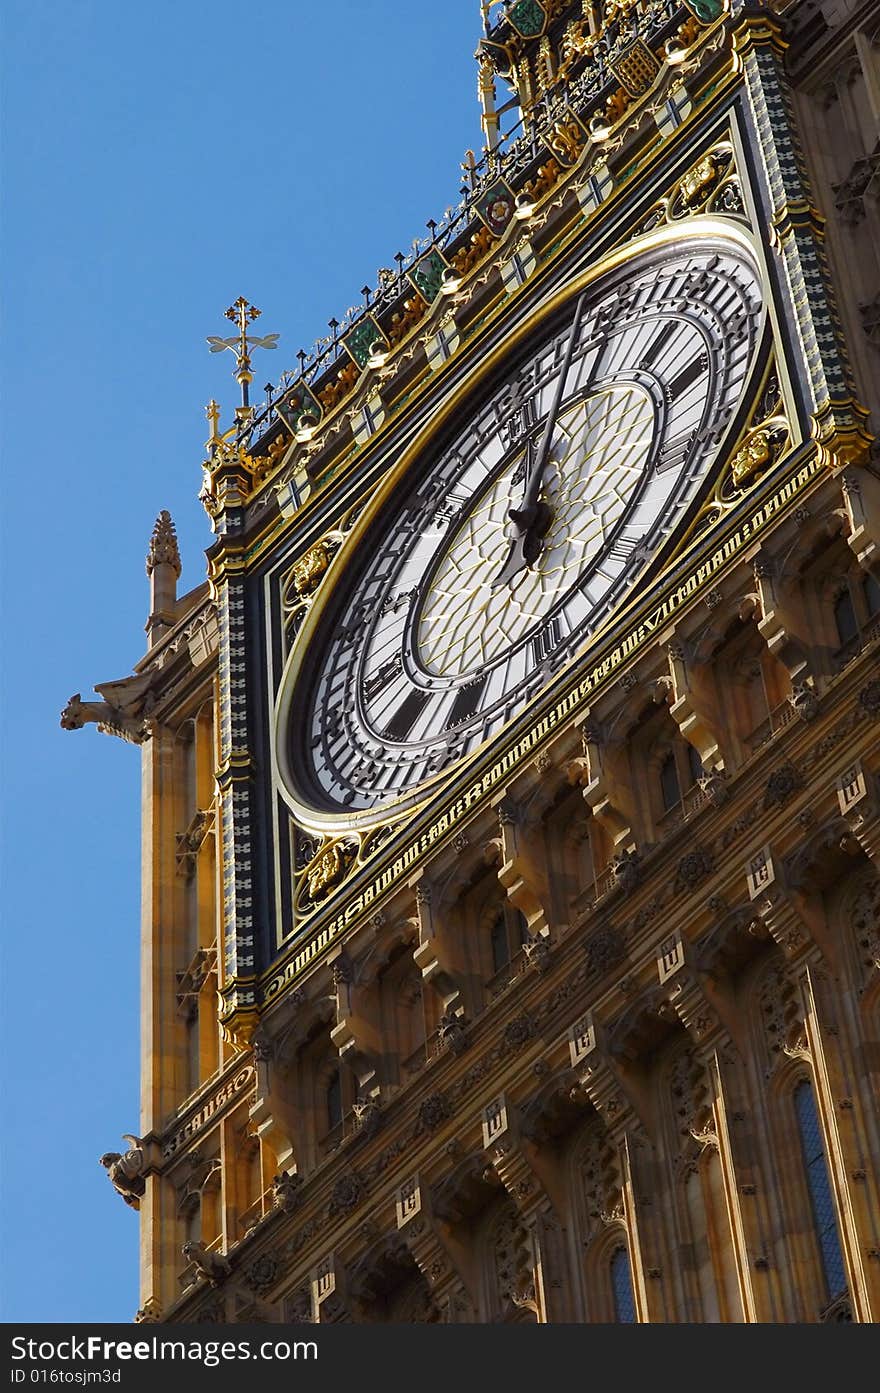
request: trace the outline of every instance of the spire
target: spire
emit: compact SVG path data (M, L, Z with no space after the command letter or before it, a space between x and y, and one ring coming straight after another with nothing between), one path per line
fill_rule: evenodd
M181 572L181 564L175 528L170 513L164 509L157 518L150 541L146 562L146 571L150 581L150 613L145 628L152 646L175 621L176 591L177 581Z
M146 564L147 575L152 577L155 566L163 564L171 565L177 579L181 573L181 565L175 526L168 510L162 510L157 518L150 541Z

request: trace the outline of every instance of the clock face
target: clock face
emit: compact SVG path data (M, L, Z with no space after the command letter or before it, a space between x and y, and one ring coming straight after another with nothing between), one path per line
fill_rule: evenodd
M589 640L693 504L746 384L763 320L758 268L743 238L682 236L619 263L532 323L518 346L490 362L490 385L447 419L445 434L426 437L406 461L397 487L363 519L333 565L342 578L293 650L279 700L277 758L283 782L297 805L319 815L384 813L420 800L424 785L496 735Z

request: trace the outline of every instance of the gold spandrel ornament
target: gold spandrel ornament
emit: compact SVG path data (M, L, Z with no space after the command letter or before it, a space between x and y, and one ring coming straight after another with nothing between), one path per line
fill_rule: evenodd
M731 475L734 483L738 486L742 484L758 471L762 469L772 461L773 453L768 430L764 428L759 428L750 434L734 456L731 463Z
M344 858L339 844L333 844L321 853L306 871L306 881L309 895L313 901L322 898L342 877L344 870Z
M350 525L345 520L342 525L327 533L296 559L281 580L281 594L284 638L286 649L293 642L324 579Z
M767 472L783 463L793 444L793 435L785 407L777 373L775 354L771 352L760 386L756 392L748 423L732 450L711 495L704 504L682 544L683 549L722 519L740 500L744 493L760 482Z
M705 203L721 177L722 166L717 154L713 151L703 156L683 178L680 185L681 198L687 208L692 209Z
M315 589L328 568L330 561L330 552L325 542L321 541L313 546L293 567L293 584L296 594L300 596L308 595Z
M370 862L382 849L401 824L401 820L393 820L365 832L347 836L322 835L305 830L297 820L291 819L291 869L294 885L295 923L300 924L326 905L327 901L344 887L355 873Z
M747 222L739 176L732 143L728 140L721 140L701 155L671 189L650 208L630 234L632 240L666 223L673 223L702 214L708 214L739 218Z

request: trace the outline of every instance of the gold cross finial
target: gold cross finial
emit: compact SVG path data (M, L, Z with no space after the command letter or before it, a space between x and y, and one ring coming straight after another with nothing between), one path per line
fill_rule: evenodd
M225 317L237 325L239 329L240 343L239 354L247 354L247 326L260 316L261 311L249 303L243 296L239 296L237 300L225 312Z
M244 412L249 412L248 388L253 378L250 355L254 348L276 349L279 335L276 333L260 337L248 334L247 328L262 313L241 295L225 312L225 316L238 326L238 335L231 337L207 336L210 352L233 351L236 356L236 367L235 376L243 393L241 407Z

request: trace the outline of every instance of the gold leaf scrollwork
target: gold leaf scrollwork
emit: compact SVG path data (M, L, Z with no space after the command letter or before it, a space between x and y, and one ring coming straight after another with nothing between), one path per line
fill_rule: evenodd
M715 204L717 193L722 182L736 174L733 148L729 142L723 140L701 156L682 177L670 200L669 211L671 219L679 218L706 211ZM723 205L718 211L726 211Z
M356 855L356 846L347 841L330 839L323 841L312 858L297 876L296 905L297 916L301 918L308 915L321 906L331 892L340 886L348 877L354 866Z
M751 423L734 452L720 490L720 500L725 501L739 493L780 460L790 445L790 431L783 404L776 369L771 365L765 380Z

